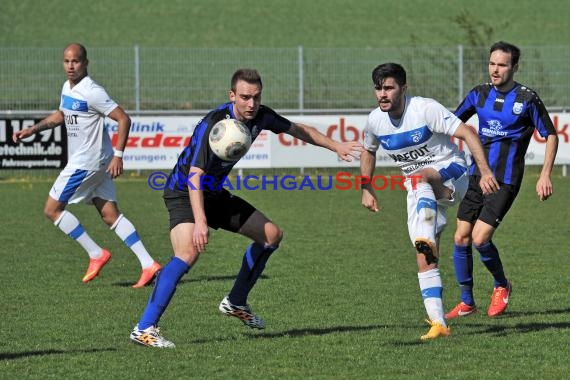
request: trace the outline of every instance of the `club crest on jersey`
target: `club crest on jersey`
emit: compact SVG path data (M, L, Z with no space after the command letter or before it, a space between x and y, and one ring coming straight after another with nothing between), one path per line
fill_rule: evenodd
M415 131L411 134L412 140L415 143L417 143L421 141L422 134L421 130L416 130L418 131Z
M513 113L518 115L519 114L522 112L523 107L523 103L517 102L516 101L513 105Z

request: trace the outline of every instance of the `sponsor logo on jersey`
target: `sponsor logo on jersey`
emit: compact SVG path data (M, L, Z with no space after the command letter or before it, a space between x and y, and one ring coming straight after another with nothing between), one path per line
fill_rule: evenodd
M509 132L503 131L502 130L503 126L500 120L488 120L487 122L488 128L485 128L485 127L481 129L481 133L486 136L507 136Z
M409 151L400 153L388 154L395 162L412 162L417 160L429 154L430 152L426 143L425 145Z

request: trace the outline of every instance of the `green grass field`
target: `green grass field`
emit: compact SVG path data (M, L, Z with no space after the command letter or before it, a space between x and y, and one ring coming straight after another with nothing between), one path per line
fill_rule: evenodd
M251 331L236 320L219 315L216 307L231 287L248 240L223 231L213 232L207 252L180 284L175 298L160 322L165 336L178 344L176 350L158 351L131 344L127 336L146 305L151 288L135 290L130 287L140 276L137 259L99 219L94 208L83 205L70 207L97 242L113 251L113 259L96 280L86 285L80 282L87 265L87 254L42 216L43 203L55 176L18 174L19 179L0 178L2 240L0 274L0 379L135 379L139 378L368 379L569 379L570 308L568 302L570 264L566 244L570 179L556 169L554 198L541 204L533 193L538 170L529 170L519 197L495 238L514 289L507 315L493 320L485 316L493 281L480 262L475 262L476 297L482 313L453 323L453 337L421 344L418 337L426 332L425 313L418 287L414 255L405 228L405 195L398 191L381 193L382 213L370 214L360 206L360 193L352 191L256 191L239 193L284 228L286 236L249 300L268 325L265 331ZM84 43L89 48L158 48L370 48L427 47L485 45L501 38L522 46L546 46L569 45L568 3L560 0L452 1L413 0L396 2L365 0L349 4L341 0L217 0L169 1L148 0L50 1L3 0L0 6L0 47L25 48L61 48L72 40ZM142 177L130 176L117 181L121 209L134 222L149 251L163 264L171 256L167 215L159 192L151 191ZM448 309L459 299L451 259L453 220L443 236L441 267L445 289L444 300ZM54 77L60 87L62 72L42 73L42 63L27 58L10 65L35 66L32 89L13 76L0 83L2 89L25 87L24 91L36 91ZM554 61L567 62L567 55L547 57ZM335 81L340 86L351 78L345 75ZM331 98L344 89L329 88ZM383 57L372 56L370 68ZM457 21L460 15L468 15L463 25ZM283 91L279 84L267 91Z
M103 0L78 3L72 0L35 1L3 0L0 15L0 46L25 47L61 47L73 40L83 41L88 47L130 47L136 44L146 47L298 47L348 47L452 46L480 42L484 47L497 39L505 39L521 45L567 45L570 38L570 32L567 26L568 3L561 0L547 0L540 2L529 0L504 0L499 8L494 0L445 0L436 2L427 0L392 1L380 0L361 0L351 3L341 0L243 0L239 1L221 0L166 1L154 0ZM53 14L58 22L46 22L46 14Z
M0 271L1 307L0 350L0 379L45 378L120 379L149 378L258 378L411 379L424 378L475 379L560 379L569 377L568 350L570 308L567 302L569 263L565 243L568 232L566 200L570 198L570 178L561 176L558 167L554 180L556 192L553 198L541 204L533 193L537 170L529 170L519 197L495 238L514 289L507 314L494 320L485 316L493 281L477 259L475 265L476 297L483 312L452 324L453 337L422 344L417 338L428 330L423 321L425 313L418 288L414 256L405 226L405 194L398 191L380 193L383 208L380 214L370 213L361 208L359 191L253 191L240 193L285 229L285 239L249 298L254 308L266 320L267 328L261 332L249 330L237 320L220 315L216 306L230 288L248 240L224 231L214 231L206 253L179 285L178 291L160 324L166 337L178 344L176 350L160 351L131 344L127 336L146 304L151 288L130 289L140 273L136 258L99 219L94 208L83 205L71 207L95 240L112 251L115 256L97 279L87 285L80 282L88 261L82 249L44 218L41 210L52 180L0 181L3 243ZM160 193L149 189L142 177L133 176L117 181L121 210L135 223L148 249L163 264L171 256L166 213ZM441 264L445 289L444 300L448 309L458 298L451 260L453 221L444 234Z

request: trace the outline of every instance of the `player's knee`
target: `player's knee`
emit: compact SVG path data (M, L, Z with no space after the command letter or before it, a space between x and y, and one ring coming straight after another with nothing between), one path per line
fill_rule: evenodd
M100 213L101 218L105 224L109 226L112 229L118 222L123 216L123 215L119 213L118 209L112 209L108 210L105 210Z
M44 208L43 212L46 218L47 218L50 220L55 222L61 213L63 211L61 211L56 208L51 207L47 205Z
M271 223L266 230L266 235L267 239L266 244L273 247L278 247L280 243L283 238L283 230L280 229L279 226L275 225L276 224Z
M101 217L104 223L110 227L112 227L117 220L117 218L110 215L101 215Z
M486 245L491 239L491 236L483 231L482 233L480 230L475 229L472 234L472 242L475 247L478 247Z
M474 236L472 242L475 247L479 247L483 246L489 242L489 239L485 238L487 237L479 236Z
M467 246L471 244L471 240L469 235L466 235L462 233L458 232L456 232L454 236L454 241L455 245L466 246Z
M45 217L53 221L55 218L55 213L50 209L44 208L43 212Z

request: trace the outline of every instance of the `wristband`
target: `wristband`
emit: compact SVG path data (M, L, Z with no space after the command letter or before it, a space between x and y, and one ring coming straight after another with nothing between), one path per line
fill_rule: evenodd
M122 158L123 156L124 151L123 153L123 151L115 150L114 152L114 156L117 157Z

